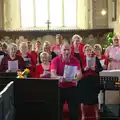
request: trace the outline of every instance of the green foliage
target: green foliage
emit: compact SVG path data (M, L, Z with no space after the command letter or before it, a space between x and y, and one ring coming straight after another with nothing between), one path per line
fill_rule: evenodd
M109 32L107 36L106 41L104 45L103 50L107 50L106 49L110 44L111 46L113 42L112 39L115 35L115 33L113 32Z

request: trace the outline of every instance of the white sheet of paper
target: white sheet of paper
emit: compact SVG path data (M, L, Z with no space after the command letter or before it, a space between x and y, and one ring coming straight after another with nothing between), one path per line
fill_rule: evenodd
M86 64L88 68L90 68L95 65L95 58L93 57L86 57Z
M105 66L104 65L105 60L100 60L101 66Z
M64 73L63 77L66 79L64 80L71 81L75 79L75 76L77 72L77 66L73 66L65 65L64 69Z
M10 70L14 72L16 72L18 69L18 60L14 60L16 61L8 61L8 70Z
M2 60L3 59L4 55L0 55L0 65Z
M120 54L116 54L115 57L117 60L120 60Z

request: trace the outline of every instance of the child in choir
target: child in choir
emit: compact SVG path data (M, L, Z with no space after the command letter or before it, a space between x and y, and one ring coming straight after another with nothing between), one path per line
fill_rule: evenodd
M8 67L8 66L9 63L7 62L12 61L17 61L18 65L16 67L18 66L18 70L23 71L25 68L25 63L22 57L17 55L16 56L17 49L17 45L13 43L12 43L8 45L8 54L6 57L5 55L1 62L0 71L1 72L13 72L13 69L9 68Z
M78 83L78 88L79 102L81 103L82 119L83 120L85 120L85 111L84 107L86 107L83 105L90 105L94 106L96 115L96 119L100 118L99 117L99 110L98 99L98 95L100 91L100 86L99 75L99 71L103 70L102 69L102 67L100 63L98 58L93 54L93 50L92 46L91 46L88 44L84 46L84 52L86 57L85 58L82 62L83 62L83 67L84 71L83 73L83 77Z
M94 51L96 56L99 60L101 64L101 66L104 68L102 69L107 69L108 61L106 57L104 56L106 55L102 55L102 48L100 44L95 44L94 47Z
M40 58L42 63L37 66L36 67L36 77L39 78L46 78L50 77L50 68L49 55L47 52L43 52L40 54Z

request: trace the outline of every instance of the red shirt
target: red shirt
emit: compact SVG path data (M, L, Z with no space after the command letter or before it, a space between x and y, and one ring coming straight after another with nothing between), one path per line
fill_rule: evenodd
M67 63L62 60L62 56L58 56L52 60L51 65L51 70L56 70L57 75L59 76L63 76L64 72L64 69L65 65L76 66L77 66L77 69L80 70L81 70L80 66L80 62L77 60L78 59L73 56L71 56L70 61ZM61 82L59 83L59 87L64 88L69 88L77 85L77 81L72 81L74 82Z
M40 78L40 75L44 73L44 68L43 70L42 64L40 64L36 66L36 76L34 77L39 78ZM50 68L47 70L50 71ZM49 76L44 76L47 77Z
M37 64L37 60L38 56L37 52L33 51L29 52L29 53L32 60L32 65L36 65Z
M57 45L52 46L51 51L55 52L57 54L55 55L60 55L61 47L61 45L59 44L55 44Z
M108 66L106 65L108 65L108 61L107 57L104 56L106 55L102 55L100 59L99 58L100 61L104 60L104 65Z

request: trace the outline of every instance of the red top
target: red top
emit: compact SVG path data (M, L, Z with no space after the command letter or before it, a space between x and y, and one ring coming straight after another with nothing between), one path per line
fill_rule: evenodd
M79 61L77 60L78 59L73 56L72 55L69 62L67 62L67 63L62 60L62 56L61 55L56 57L52 60L51 65L51 70L56 70L57 75L59 76L63 76L64 73L64 69L65 65L76 66L77 66L77 69L80 70L81 70ZM63 81L59 83L59 87L64 88L69 88L77 85L77 81L69 82L65 82Z
M30 52L29 53L29 54L32 60L32 65L36 65L37 64L37 60L38 56L37 52L33 51L32 51Z
M85 44L80 43L79 46L79 54L81 59L83 60L85 56L84 53L83 49L84 49ZM74 55L74 45L72 45L71 50L71 54Z
M5 55L1 62L0 71L1 72L6 72L6 71L8 68L8 61L13 61L18 60L18 67L22 72L25 68L25 63L22 57L17 55L16 54L16 58L13 60L11 59L9 55L6 56Z
M40 64L36 66L36 76L34 77L39 78L40 78L40 75L44 73L44 68L43 70L42 64ZM46 78L48 78L48 76L43 77ZM50 68L48 70L50 73Z
M106 55L102 55L100 59L98 60L102 61L100 60L104 60L104 65L108 66L106 65L108 65L108 61L107 57L104 56Z
M22 59L30 58L28 59L30 59L30 66L31 64L30 68L27 64L27 61L26 64L26 68L29 68L30 70L30 76L33 77L35 76L35 72L36 66L35 61L30 53L27 53L26 57ZM20 56L22 56L22 53L17 54ZM26 60L24 60L24 61L25 61Z
M59 44L57 44L51 47L51 51L55 52L57 54L55 55L60 55L61 47L61 45Z
M83 73L83 77L84 77L91 75L95 75L95 76L99 74L94 71L96 70L89 69L85 71L85 69L84 71L86 72ZM86 57L85 55L83 62L82 60L82 66L84 70L86 66L87 66L86 61ZM96 67L96 62L95 64L95 69ZM93 55L92 57L94 57Z

